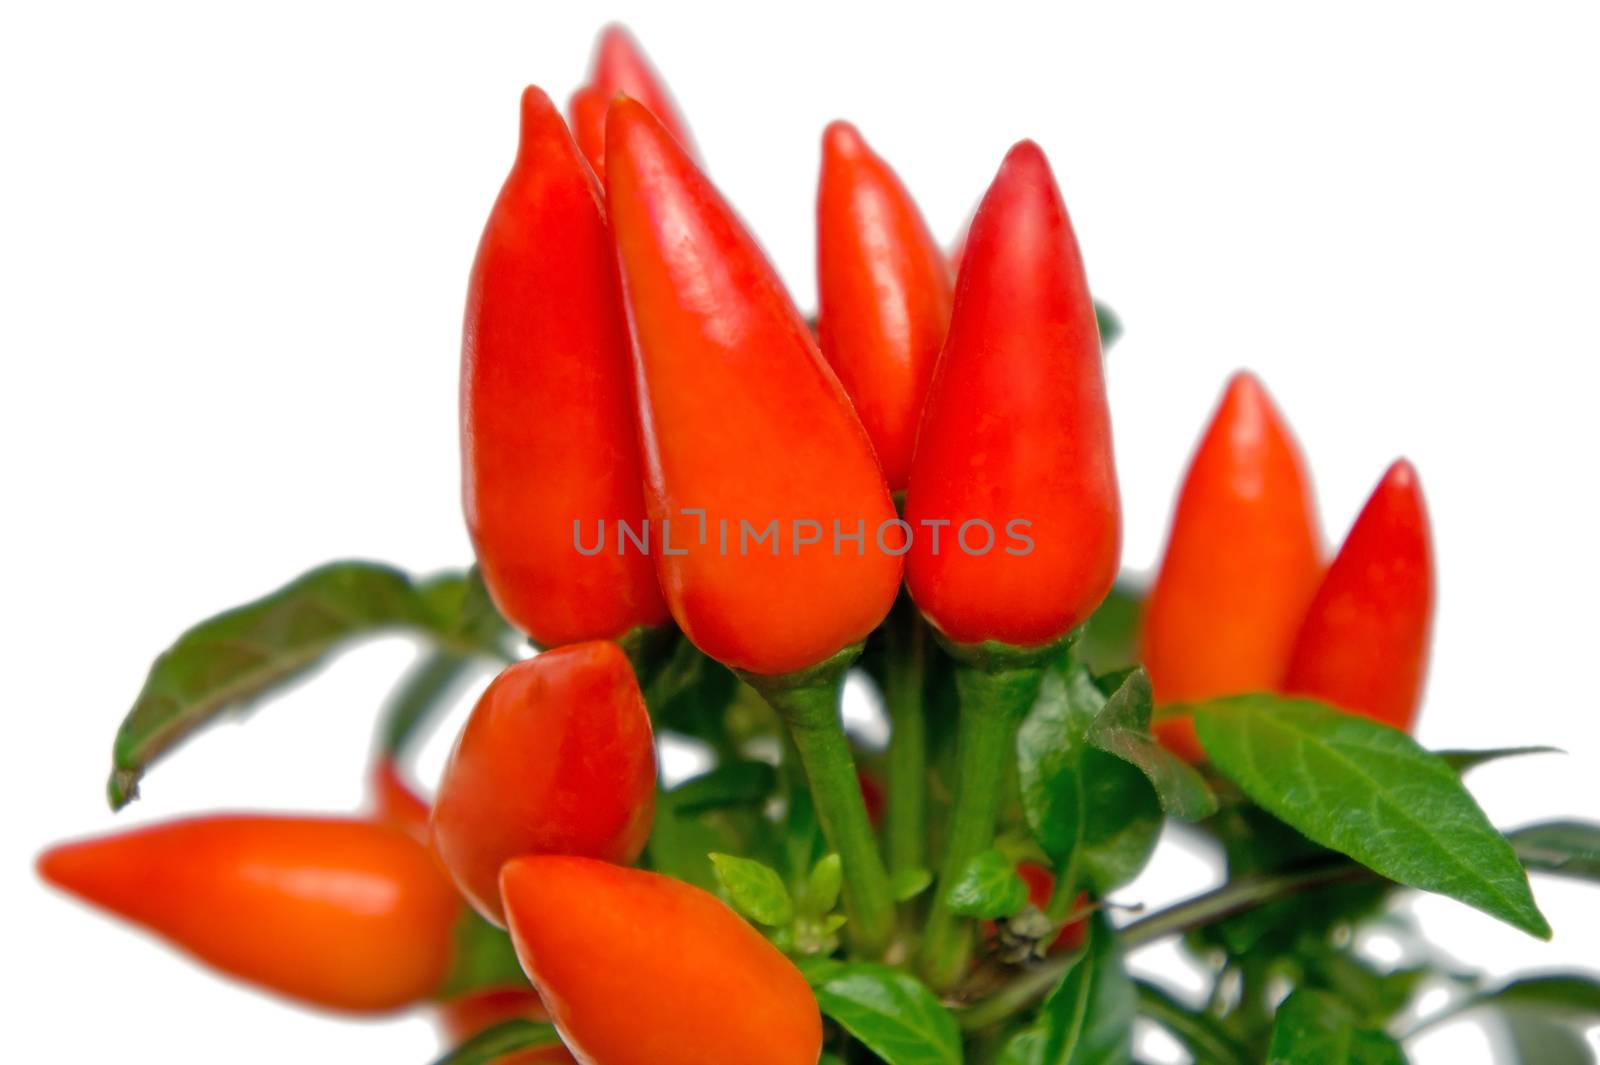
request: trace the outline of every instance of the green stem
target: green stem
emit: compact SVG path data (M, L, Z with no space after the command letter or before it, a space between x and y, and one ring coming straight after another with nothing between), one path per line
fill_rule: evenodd
M888 865L892 874L926 867L927 734L923 696L927 638L921 619L909 600L903 600L888 623L888 662L885 674L885 699L891 724L891 737L888 755L886 825Z
M965 970L971 951L972 925L951 911L945 896L975 856L991 845L1017 726L1037 693L1042 671L1035 667L986 669L963 663L956 676L960 704L957 734L957 769L953 805L939 877L933 894L923 940L921 964L925 980L938 991L953 987Z
M745 676L785 721L809 783L812 801L824 836L831 850L840 856L844 873L843 895L848 921L845 930L855 951L874 958L882 955L894 934L895 914L890 884L866 810L853 758L839 715L839 695L845 670L860 650L857 645L812 671L780 678Z
M1164 937L1199 928L1260 905L1330 884L1368 879L1377 876L1362 866L1341 862L1294 874L1251 877L1238 880L1133 922L1117 933L1123 949L1127 952ZM1080 959L1079 951L1053 957L1019 975L1002 990L958 1012L958 1022L965 1031L977 1031L999 1023L1041 1001Z

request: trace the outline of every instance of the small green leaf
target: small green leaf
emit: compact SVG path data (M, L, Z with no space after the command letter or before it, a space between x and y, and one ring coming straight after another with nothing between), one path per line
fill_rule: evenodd
M1590 881L1600 881L1600 825L1577 821L1555 821L1536 824L1512 831L1508 835L1517 854L1528 869Z
M1086 941L1079 960L1068 970L1042 1006L1038 1028L1045 1034L1039 1061L1045 1065L1106 1065L1130 1061L1132 1049L1132 1031L1137 1001L1136 991L1124 968L1120 947L1115 933L1103 913L1096 913L1089 921Z
M737 910L743 915L759 923L775 927L787 924L795 919L795 907L783 880L775 870L761 862L721 853L710 853L710 858L719 881Z
M905 902L919 895L932 884L932 875L929 870L920 868L910 868L897 871L891 875L891 893L897 902Z
M514 1052L558 1045L562 1042L554 1026L521 1019L515 1019L498 1024L479 1033L437 1060L433 1065L489 1065Z
M1561 754L1566 752L1554 747L1544 746L1525 746L1476 750L1442 750L1433 753L1452 767L1458 773L1463 773L1489 762L1508 758L1539 754Z
M773 766L765 762L750 760L724 763L706 773L683 782L669 793L675 809L682 814L694 814L708 810L739 806L759 806L772 797L777 785L777 773Z
M1398 1043L1382 1032L1359 1027L1351 1013L1333 996L1323 992L1301 989L1291 994L1279 1008L1268 1055L1268 1065L1325 1065L1336 1062L1346 1065L1404 1065L1405 1057Z
M1019 779L1024 815L1036 841L1055 864L1058 874L1067 872L1102 895L1132 879L1142 869L1154 847L1162 826L1160 803L1148 780L1133 766L1088 744L1084 735L1107 701L1085 668L1076 663L1046 670L1035 702L1019 730L1017 740Z
M838 854L830 853L821 858L813 867L807 880L804 902L805 912L812 916L826 914L834 908L838 901L842 886L842 862Z
M108 795L114 810L136 798L139 780L149 765L195 731L227 711L241 708L305 675L329 655L360 639L400 629L421 632L443 644L469 653L476 645L459 631L459 618L440 613L457 595L448 577L421 587L397 569L367 562L342 562L314 569L262 599L213 617L188 630L154 662L141 691L117 732Z
M814 961L802 965L822 1011L888 1065L962 1065L962 1046L956 1021L926 986L906 972L881 964Z
M1535 936L1548 939L1551 930L1534 902L1525 872L1507 840L1495 831L1451 767L1396 729L1313 701L1256 694L1219 699L1194 708L1196 731L1211 760L1254 801L1320 845L1336 849L1391 880L1458 899Z
M1156 741L1150 731L1153 696L1148 674L1140 667L1127 674L1088 729L1086 738L1090 744L1131 764L1144 774L1154 789L1166 814L1183 820L1198 821L1211 816L1218 811L1217 799L1197 770Z
M1027 887L1010 859L998 850L989 850L975 856L963 873L948 889L946 901L953 912L962 916L994 920L1012 917L1029 902Z

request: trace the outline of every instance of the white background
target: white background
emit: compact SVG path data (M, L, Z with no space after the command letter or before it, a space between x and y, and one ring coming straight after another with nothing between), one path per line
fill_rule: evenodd
M1247 4L938 7L856 3L765 5L11 4L0 22L0 459L4 464L6 746L1 876L6 1058L84 1061L425 1061L433 1036L420 1018L353 1027L240 992L36 885L28 865L46 841L201 808L354 808L375 704L412 651L394 640L355 652L249 724L217 728L151 775L144 800L114 822L100 797L110 739L152 656L189 622L262 593L326 557L372 556L422 571L460 564L469 554L457 505L455 374L464 279L481 225L514 150L517 91L532 80L561 100L581 79L594 31L610 17L631 22L674 88L715 178L763 239L803 306L814 299L813 199L821 127L848 117L905 178L941 238L953 237L1012 140L1031 135L1049 152L1074 215L1095 287L1128 325L1109 365L1132 569L1153 566L1186 453L1230 370L1246 365L1264 376L1311 453L1329 543L1336 543L1387 461L1403 453L1419 464L1437 527L1441 589L1436 662L1419 736L1436 747L1556 743L1572 753L1481 769L1473 788L1499 824L1600 812L1600 700L1593 677L1600 575L1595 485L1600 219L1596 124L1600 23L1593 4L1342 4L1319 16L1301 5ZM1540 879L1534 886L1558 934L1547 947L1439 899L1416 908L1463 966L1563 967L1600 957L1593 890ZM1153 903L1204 888L1211 873L1178 852L1121 897ZM1486 1037L1466 1025L1418 1044L1417 1060L1484 1061Z

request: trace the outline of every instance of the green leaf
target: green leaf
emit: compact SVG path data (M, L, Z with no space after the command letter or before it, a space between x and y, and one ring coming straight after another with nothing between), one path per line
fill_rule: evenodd
M1114 931L1102 913L1096 913L1090 920L1085 944L1080 959L1068 970L1042 1007L1039 1026L1045 1034L1040 1062L1045 1065L1097 1065L1129 1061L1132 1050L1132 1029L1137 1000L1136 991L1124 968L1120 948Z
M1149 858L1163 824L1159 801L1146 777L1129 764L1088 744L1086 732L1107 701L1083 666L1073 664L1045 671L1037 699L1020 728L1017 739L1019 779L1024 814L1033 836L1055 865L1059 876L1064 873L1104 894L1135 877Z
M751 760L724 763L704 774L686 781L669 792L675 809L681 814L692 814L713 809L764 804L776 792L777 772L773 766L765 762Z
M899 869L891 875L890 886L892 895L897 902L905 902L919 895L932 884L932 874L929 870L920 868Z
M719 881L737 910L743 915L759 923L774 927L787 924L795 919L795 907L788 891L776 870L760 862L722 853L713 853L709 855Z
M1600 983L1593 977L1581 974L1549 974L1516 980L1481 997L1480 1003L1523 1009L1533 1009L1551 1016L1558 1016L1586 1025L1600 1024Z
M814 961L801 965L813 989L822 1012L889 1065L960 1065L962 1059L961 1041L956 1021L924 984L905 972L881 964Z
M1301 989L1291 994L1279 1008L1268 1055L1268 1065L1325 1065L1336 1062L1346 1065L1404 1065L1406 1059L1398 1043L1380 1031L1361 1028L1337 998L1323 992Z
M1139 1014L1159 1025L1183 1045L1194 1059L1196 1065L1253 1065L1249 1051L1238 1043L1217 1018L1201 1010L1192 1009L1178 1001L1163 989L1147 983L1135 981Z
M1565 752L1557 748L1546 746L1525 746L1476 750L1442 750L1433 753L1452 767L1458 773L1463 773L1486 763L1507 758L1539 754L1561 754Z
M1141 771L1149 781L1167 814L1188 821L1199 821L1211 816L1218 811L1218 801L1197 770L1156 741L1149 730L1154 697L1148 675L1141 667L1128 673L1107 700L1104 710L1094 719L1086 734L1090 744L1129 763Z
M1130 667L1136 663L1139 627L1144 595L1143 589L1119 580L1086 623L1076 651L1080 659L1096 674L1103 674Z
M976 855L947 893L947 903L953 912L962 916L996 920L1015 916L1029 901L1027 886L1018 873L1012 861L998 850L989 850Z
M1212 762L1257 803L1320 845L1336 849L1391 880L1458 899L1535 936L1548 939L1551 930L1534 902L1525 872L1507 840L1495 831L1451 767L1395 728L1312 701L1256 694L1216 700L1194 708L1196 731Z
M1516 1061L1525 1065L1594 1065L1595 1055L1582 1034L1565 1025L1526 1011L1513 1009L1503 1011L1501 1015Z
M1600 881L1600 824L1576 821L1555 821L1536 824L1512 831L1508 835L1518 856L1528 869L1585 880Z
M457 618L439 613L456 597L449 577L421 587L397 569L372 563L346 562L327 565L309 572L262 599L208 619L181 635L153 664L142 689L116 735L108 794L113 809L119 809L136 797L139 780L149 765L192 733L230 709L238 709L304 675L331 654L360 639L395 630L410 630L430 635L438 642L468 650L475 646L459 632Z
M456 925L450 969L437 994L444 1000L483 989L527 986L528 982L507 931L492 925L468 907Z
M558 1045L561 1041L558 1033L552 1025L517 1019L498 1024L479 1033L437 1060L433 1065L491 1065L501 1058L514 1052Z

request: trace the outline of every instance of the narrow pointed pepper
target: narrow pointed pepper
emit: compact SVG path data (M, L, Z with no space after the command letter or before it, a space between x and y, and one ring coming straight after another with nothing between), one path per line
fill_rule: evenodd
M1121 518L1098 330L1080 252L1069 218L1045 155L1026 140L1011 149L974 216L956 289L950 329L930 388L911 471L905 511L915 539L907 558L907 584L918 608L966 665L957 675L961 700L955 804L923 946L923 974L938 988L948 987L964 971L971 940L970 922L958 920L946 904L946 891L990 840L1017 723L1038 690L1040 662L1087 618L1111 587L1120 556Z
M803 975L782 953L715 896L686 883L662 875L571 857L526 857L508 863L500 878L513 939L523 967L543 998L562 1037L581 1061L622 1065L815 1065L821 1052L822 1028L816 1001Z
M418 1003L438 991L450 964L454 930L464 911L461 900L426 849L400 830L359 819L225 815L181 820L54 847L39 859L39 871L47 881L84 900L147 929L218 970L309 1005L352 1012L385 1012Z
M873 444L891 491L904 491L926 392L944 339L950 313L951 283L945 258L900 180L848 123L835 122L825 130L818 204L819 346L851 398Z
M1259 379L1243 371L1232 378L1191 462L1177 503L1163 560L1143 611L1140 660L1149 671L1157 703L1195 702L1223 695L1276 689L1285 669L1297 629L1322 575L1322 553L1308 474L1299 447ZM1188 716L1157 720L1155 733L1165 745L1192 762L1205 759Z
M400 766L388 758L383 758L374 764L368 776L374 819L381 823L400 829L425 845L431 845L431 806L406 780Z
M604 152L606 108L619 93L637 101L653 114L691 158L699 158L686 124L664 82L635 39L624 27L614 24L605 28L598 39L588 83L574 94L569 104L569 115L576 140L603 181L605 176Z
M647 509L661 539L655 556L664 594L681 629L706 654L746 674L784 715L804 762L824 830L846 869L845 898L855 942L883 945L892 932L893 904L839 719L837 688L845 666L889 610L900 586L901 540L894 507L864 428L764 253L687 154L641 104L622 98L610 106L606 148L611 217L635 347L640 435L646 457Z
M1434 568L1429 520L1418 476L1410 463L1401 459L1390 467L1363 508L1317 590L1295 640L1283 682L1285 692L1313 697L1409 732L1413 726L1422 695L1429 655L1434 598Z
M486 226L471 277L463 342L461 410L464 501L467 522L487 586L502 613L540 645L551 646L591 639L620 639L635 628L659 626L669 620L649 557L614 541L618 522L641 523L644 513L626 330L599 187L545 93L531 87L523 94L521 141L515 163Z
M442 778L433 813L434 840L441 857L465 895L486 919L504 926L498 884L499 870L506 861L523 854L576 854L626 864L637 858L649 834L654 810L656 763L649 717L628 659L614 643L593 642L554 649L509 667L489 685L465 725Z

